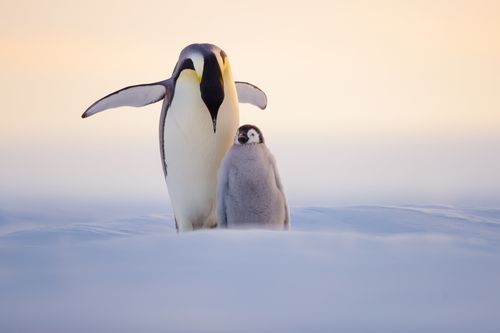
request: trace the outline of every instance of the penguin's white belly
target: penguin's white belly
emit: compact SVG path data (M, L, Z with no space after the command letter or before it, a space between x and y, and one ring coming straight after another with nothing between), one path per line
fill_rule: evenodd
M225 99L219 109L217 120L216 132L214 133L211 116L201 97L199 89L193 89L193 81L198 79L191 71L183 71L178 79L173 99L166 116L164 131L164 153L167 170L166 181L179 230L183 231L216 226L216 179L221 161L231 146L239 121L238 107L235 87L232 81L225 83Z

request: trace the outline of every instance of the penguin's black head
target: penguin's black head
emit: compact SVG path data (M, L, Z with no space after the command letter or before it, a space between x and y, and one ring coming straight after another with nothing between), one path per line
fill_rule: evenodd
M255 144L264 143L264 138L259 128L253 125L242 125L238 130L236 134L235 139L234 141L236 145Z
M173 76L176 80L182 71L186 69L195 71L198 79L201 97L211 116L214 132L216 132L217 117L219 109L224 100L225 95L224 90L224 72L227 62L227 57L224 51L212 44L192 44L183 49L176 67L174 70Z

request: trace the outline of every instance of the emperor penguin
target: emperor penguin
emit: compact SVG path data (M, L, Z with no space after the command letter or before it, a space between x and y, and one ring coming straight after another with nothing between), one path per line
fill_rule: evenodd
M290 216L287 202L274 157L265 144L262 132L254 125L243 125L238 130L234 140L234 144L223 160L219 172L217 190L217 215L219 228L249 228L290 229Z
M96 101L82 114L83 119L105 110L125 106L140 107L163 100L160 118L159 132L161 160L171 202L175 217L177 231L189 231L199 229L216 227L216 179L221 160L232 145L233 136L239 125L239 112L238 103L250 103L262 109L266 108L267 98L264 92L250 83L234 81L228 57L223 50L213 44L192 44L182 50L171 77L159 82L129 86L114 92Z

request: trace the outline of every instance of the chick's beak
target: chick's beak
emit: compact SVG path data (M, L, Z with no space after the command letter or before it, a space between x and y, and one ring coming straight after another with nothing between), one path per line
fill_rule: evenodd
M246 133L242 132L243 133L239 133L238 138L238 142L242 143L243 144L247 142L248 142L249 139Z

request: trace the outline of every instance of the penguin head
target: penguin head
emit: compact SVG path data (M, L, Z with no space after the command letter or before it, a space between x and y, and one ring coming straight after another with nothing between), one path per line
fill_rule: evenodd
M264 143L264 138L259 128L253 125L242 125L238 130L235 137L234 141L236 145L257 144Z
M197 85L200 90L202 100L210 113L212 121L214 133L216 132L217 117L219 109L225 97L224 86L224 73L228 66L228 61L225 52L217 46L210 44L191 44L182 50L177 64L174 70L173 76L176 80L183 70L190 70L194 71L198 79Z

